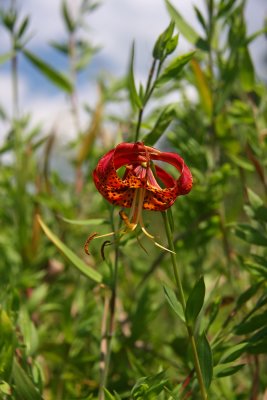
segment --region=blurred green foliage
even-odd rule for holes
[[[91,174],[100,156],[122,140],[133,141],[139,135],[146,144],[180,153],[193,172],[194,186],[189,196],[179,198],[171,209],[175,246],[187,299],[186,318],[192,322],[197,340],[201,367],[210,399],[242,400],[262,398],[267,388],[266,354],[267,350],[267,236],[266,175],[267,153],[267,86],[257,78],[248,45],[265,30],[247,35],[244,14],[245,0],[206,0],[205,16],[196,6],[195,11],[202,28],[201,35],[183,18],[176,6],[166,0],[166,6],[173,22],[155,41],[155,46],[147,57],[152,59],[151,71],[156,78],[137,88],[134,72],[134,47],[132,52],[128,74],[120,79],[99,77],[100,96],[93,111],[88,107],[88,128],[82,129],[79,122],[77,75],[87,66],[97,49],[85,36],[79,36],[87,14],[92,12],[98,4],[82,0],[75,20],[71,14],[66,1],[62,1],[62,16],[66,29],[66,42],[51,44],[68,58],[71,69],[63,74],[28,50],[31,15],[21,18],[14,2],[10,1],[10,8],[0,8],[1,22],[11,39],[10,52],[0,55],[0,63],[10,61],[13,86],[13,113],[9,114],[2,103],[0,116],[9,126],[1,149],[0,207],[0,275],[0,399],[98,399],[100,351],[107,303],[110,299],[113,282],[114,245],[105,248],[105,261],[101,255],[101,242],[90,243],[90,257],[83,252],[83,242],[95,231],[106,234],[119,225],[119,210],[108,205],[95,190]],[[119,251],[116,320],[105,399],[198,399],[198,388],[180,306],[177,300],[170,262],[170,255],[142,238],[148,256],[139,245],[135,236],[130,235],[121,243]],[[71,181],[51,167],[57,150],[54,135],[31,123],[31,117],[19,114],[18,57],[25,57],[37,70],[68,95],[76,126],[77,134],[70,162],[68,144],[64,150],[74,177]],[[166,238],[162,228],[162,216],[155,212],[145,212],[145,220],[159,241],[166,244]],[[180,53],[177,32],[188,40],[196,50],[185,55]],[[108,112],[108,105],[120,107],[121,103],[128,105],[128,111],[123,115]],[[114,136],[104,134],[106,123],[118,133]],[[172,99],[179,94],[179,102]],[[149,99],[150,109],[145,107]]]

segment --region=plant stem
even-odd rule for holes
[[[169,218],[166,211],[162,213],[165,229],[168,241],[168,248],[172,251],[171,255],[173,270],[174,275],[178,291],[178,296],[184,312],[185,314],[186,304],[182,283],[179,268],[177,262],[172,235]],[[193,354],[194,361],[194,365],[199,385],[202,400],[206,400],[208,399],[201,370],[197,349],[196,343],[193,331],[191,327],[186,323],[187,330]]]
[[[119,244],[115,238],[115,256],[113,274],[112,281],[111,296],[109,301],[106,293],[105,298],[104,311],[103,313],[101,335],[102,333],[101,344],[100,376],[99,400],[104,400],[104,389],[107,384],[110,361],[112,346],[112,339],[114,335],[115,331],[115,320],[116,306],[117,292],[118,274],[119,252]],[[113,214],[112,217],[112,225],[114,225],[113,220]]]
[[[141,109],[139,109],[138,119],[136,129],[135,138],[135,142],[137,142],[139,137],[140,130],[141,124],[144,108],[151,95],[153,91],[153,86],[150,90],[151,86],[152,80],[155,70],[157,60],[155,59],[154,59],[151,66],[145,90],[143,105]]]

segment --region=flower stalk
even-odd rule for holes
[[[109,299],[109,293],[105,293],[104,308],[102,320],[101,334],[100,357],[100,381],[98,397],[99,400],[104,400],[105,398],[104,389],[107,385],[111,354],[112,350],[112,340],[114,336],[115,332],[115,322],[116,308],[117,294],[118,276],[119,254],[119,241],[115,239],[115,257],[113,267],[111,283],[111,295]],[[113,213],[112,211],[111,220],[111,224],[115,231],[113,217]]]
[[[170,221],[168,215],[166,211],[162,212],[162,213],[166,234],[168,242],[168,246],[171,251],[171,257],[174,275],[176,284],[178,291],[179,300],[182,306],[185,315],[186,303],[180,273],[176,257],[175,251],[172,234],[170,226]],[[208,400],[206,389],[205,387],[201,369],[198,355],[196,343],[193,331],[191,326],[186,322],[186,326],[191,347],[193,353],[194,365],[199,385],[202,400]]]

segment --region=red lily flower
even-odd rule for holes
[[[102,157],[99,162],[93,173],[93,177],[96,187],[103,197],[112,204],[131,209],[128,218],[124,212],[121,212],[121,216],[127,226],[128,230],[133,231],[139,222],[144,233],[151,238],[154,238],[145,230],[142,218],[142,209],[158,211],[163,211],[172,206],[178,196],[188,194],[192,187],[192,174],[182,158],[177,153],[162,152],[152,147],[147,146],[140,142],[134,143],[121,143]],[[176,179],[158,165],[154,164],[157,161],[165,162],[175,167],[180,176]],[[122,167],[126,167],[122,178],[120,178],[116,171]]]

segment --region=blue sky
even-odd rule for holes
[[[101,5],[90,17],[89,22],[90,30],[88,34],[94,44],[103,46],[101,50],[95,57],[91,65],[83,75],[79,83],[79,101],[84,102],[94,103],[96,98],[96,78],[99,73],[104,70],[121,77],[126,71],[132,41],[135,40],[136,46],[136,73],[138,78],[142,79],[146,76],[151,60],[151,50],[156,38],[168,24],[169,18],[163,0],[103,0]],[[34,122],[41,121],[47,130],[53,127],[63,131],[68,127],[68,133],[71,137],[71,119],[65,97],[50,83],[21,58],[19,62],[20,72],[19,82],[20,88],[20,103],[22,112],[31,112]],[[61,41],[66,35],[60,13],[61,0],[16,0],[22,14],[31,16],[30,32],[34,33],[28,48],[56,67],[64,70],[66,66],[63,59],[48,45],[51,40]],[[267,0],[248,0],[246,13],[249,33],[256,31],[262,27],[264,18],[267,14]],[[10,113],[11,110],[11,80],[9,70],[9,63],[0,67],[0,101]],[[189,21],[194,24],[195,29],[201,31],[194,15],[192,3],[203,9],[203,0],[173,0],[172,2],[185,17]],[[255,41],[251,49],[260,76],[264,78],[264,67],[262,61],[264,48],[267,52],[266,38],[262,37]],[[0,29],[2,47],[1,54],[9,50],[9,42],[6,34]],[[178,51],[183,52],[192,47],[181,38]],[[72,0],[70,3],[73,8],[78,4],[79,0]],[[0,136],[4,128],[0,126]]]

